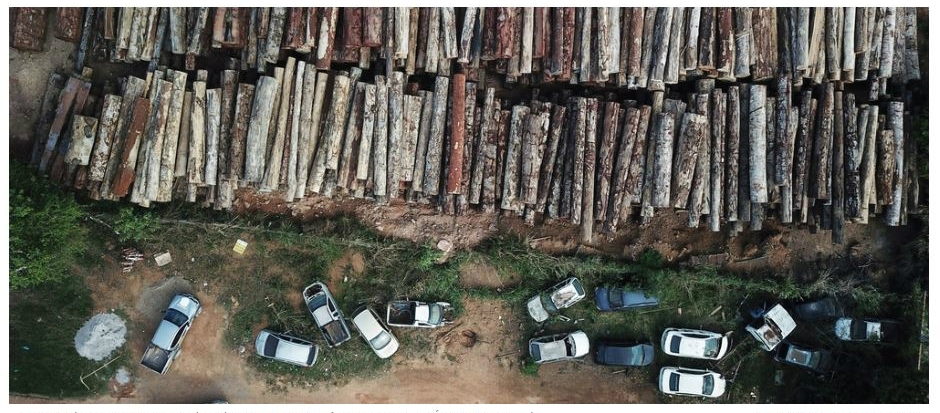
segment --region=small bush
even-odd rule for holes
[[[118,233],[119,241],[123,243],[130,242],[140,243],[151,239],[156,234],[160,227],[159,222],[149,213],[136,213],[132,207],[126,207],[121,209],[114,223],[114,230]]]

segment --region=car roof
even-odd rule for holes
[[[312,352],[316,352],[316,346],[311,343],[307,344],[300,343],[290,340],[308,341],[299,338],[280,333],[276,333],[269,330],[262,330],[259,334],[259,342],[263,337],[264,355],[271,357],[278,360],[287,361],[307,366]],[[274,350],[274,354],[267,354],[272,350]]]
[[[353,317],[353,322],[362,334],[370,338],[374,337],[385,330],[379,322],[377,317],[372,310],[366,307],[358,311]]]

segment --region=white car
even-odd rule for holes
[[[316,363],[318,352],[318,347],[309,341],[285,334],[278,333],[265,329],[257,335],[255,345],[257,354],[263,357],[296,365],[303,367],[309,367]]]
[[[559,310],[570,307],[586,297],[585,291],[580,281],[576,277],[571,277],[542,292],[531,298],[527,302],[527,308],[530,315],[536,322],[542,322],[548,319],[551,315],[556,314]]]
[[[669,328],[664,331],[661,341],[662,349],[666,354],[674,356],[701,359],[718,360],[725,356],[730,346],[731,342],[729,336],[702,330]]]
[[[589,353],[590,349],[590,345],[587,335],[581,330],[569,333],[564,333],[533,338],[529,342],[529,351],[535,362],[539,364],[572,359],[582,357]]]
[[[390,357],[399,349],[399,342],[388,327],[371,308],[364,306],[353,312],[352,322],[360,334],[377,356],[383,359]]]
[[[663,367],[660,372],[659,379],[659,388],[664,394],[702,397],[717,398],[724,394],[726,387],[726,381],[722,375],[713,371],[675,367]]]

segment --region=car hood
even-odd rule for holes
[[[715,375],[714,386],[712,394],[708,397],[719,397],[723,395],[726,389],[726,381],[723,377],[719,375]]]
[[[382,348],[380,349],[373,349],[377,356],[383,359],[391,357],[399,348],[399,343],[395,336],[390,334],[391,341]]]
[[[549,318],[549,314],[542,304],[540,299],[541,295],[536,295],[530,299],[527,303],[527,307],[529,315],[537,322],[543,322]]]
[[[577,331],[572,333],[570,337],[574,341],[575,345],[575,351],[573,357],[580,357],[584,356],[589,353],[590,349],[589,339],[585,333],[581,331]]]
[[[840,318],[836,320],[834,329],[836,337],[842,340],[851,340],[851,334],[852,318]]]

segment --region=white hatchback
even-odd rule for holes
[[[659,388],[663,393],[673,395],[693,396],[715,398],[719,397],[724,394],[726,387],[726,380],[721,374],[708,370],[704,370],[674,367],[663,367],[660,372],[659,379]]]
[[[391,356],[399,349],[399,342],[388,327],[371,308],[364,306],[356,310],[352,316],[352,322],[360,334],[377,356],[383,359]]]
[[[716,360],[720,359],[726,355],[731,343],[730,339],[727,335],[701,330],[689,329],[667,328],[662,335],[661,344],[662,348],[665,353],[672,356],[702,359]]]

